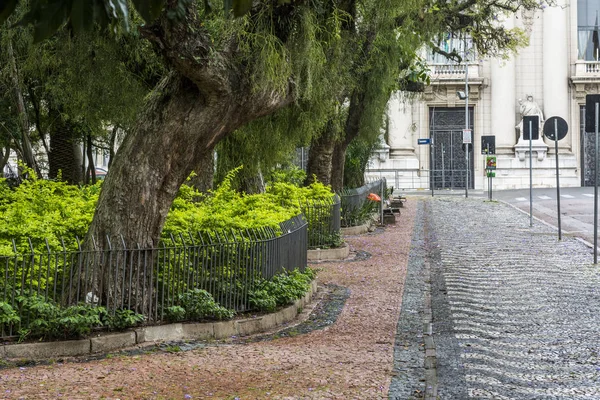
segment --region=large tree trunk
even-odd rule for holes
[[[212,158],[213,150],[218,141],[248,121],[287,105],[292,97],[284,96],[276,97],[273,93],[265,94],[271,101],[253,97],[259,95],[250,91],[226,96],[207,98],[193,82],[173,71],[158,87],[135,128],[125,139],[118,151],[103,185],[95,214],[86,239],[86,248],[107,248],[112,244],[124,242],[129,249],[157,247],[167,214],[180,187],[193,170],[199,171],[206,167],[204,163]],[[98,292],[104,304],[111,299],[128,299],[127,304],[141,313],[148,299],[136,291],[122,292],[120,282],[127,281],[129,275],[119,276],[118,282],[108,277],[112,271],[105,265],[96,265],[97,270],[91,279],[84,283],[95,296]],[[148,288],[150,277],[135,269],[142,264],[134,262],[130,272],[135,278],[145,280],[138,283],[140,288]],[[137,257],[148,257],[148,255],[138,253]]]
[[[214,152],[210,151],[212,152],[207,152],[199,164],[195,169],[194,167],[195,176],[190,179],[189,184],[201,193],[205,193],[213,189],[215,172],[214,169]]]
[[[167,214],[180,187],[193,170],[202,170],[218,142],[239,127],[255,119],[273,112],[291,103],[293,90],[291,83],[285,91],[275,91],[268,87],[258,90],[251,85],[251,68],[238,62],[237,46],[234,42],[224,51],[214,50],[211,38],[197,18],[197,2],[190,2],[184,20],[174,24],[167,18],[167,9],[155,24],[144,29],[144,34],[153,41],[171,64],[172,70],[158,85],[149,99],[134,128],[126,137],[119,149],[104,182],[94,217],[84,242],[86,250],[105,249],[122,243],[130,249],[158,247],[161,233]],[[143,304],[149,304],[148,291],[152,274],[146,269],[154,253],[142,252],[128,252],[127,272],[111,280],[115,266],[97,259],[94,264],[95,269],[90,278],[84,278],[83,294],[89,293],[92,300],[97,294],[103,304],[112,299],[139,312],[145,312]],[[128,291],[123,283],[132,280],[136,287]],[[177,2],[169,1],[167,7],[175,7]]]
[[[359,136],[361,121],[365,111],[365,100],[364,89],[355,89],[350,98],[350,103],[344,131],[344,138],[336,143],[333,153],[331,181],[332,188],[337,191],[341,190],[344,186],[344,175],[346,156],[346,151],[350,143]]]
[[[38,167],[37,163],[35,159],[29,133],[30,131],[30,126],[29,119],[23,96],[22,89],[13,49],[11,40],[7,40],[7,54],[9,62],[9,67],[15,98],[16,105],[19,116],[21,132],[21,142],[18,146],[26,165],[30,168],[41,178],[41,172]]]
[[[55,179],[60,176],[62,180],[72,184],[80,184],[83,180],[82,170],[83,156],[79,142],[73,138],[73,128],[65,121],[57,110],[50,109],[49,113],[52,118],[53,122],[49,129],[50,139],[50,151],[48,155],[49,167],[49,178]]]
[[[4,177],[4,168],[8,161],[10,153],[10,144],[7,144],[5,148],[4,147],[0,147],[0,177]]]
[[[312,140],[310,147],[307,165],[307,174],[305,182],[305,186],[316,180],[328,186],[331,182],[333,152],[337,138],[337,133],[335,130],[333,121],[329,121],[326,125],[322,135]]]
[[[334,148],[332,160],[331,186],[334,191],[339,192],[344,188],[344,171],[345,165],[346,151],[350,141],[343,140],[336,143]]]

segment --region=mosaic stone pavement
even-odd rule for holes
[[[600,267],[593,264],[593,251],[571,236],[559,242],[555,230],[537,221],[530,228],[528,216],[503,203],[485,202],[480,199],[435,198],[426,201],[424,221],[431,263],[433,324],[437,354],[438,398],[451,400],[472,399],[570,399],[600,399]]]

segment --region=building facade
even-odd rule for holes
[[[594,134],[584,132],[586,94],[600,94],[600,47],[598,37],[598,15],[600,11],[600,0],[569,0],[565,3],[531,12],[519,12],[500,21],[508,28],[519,27],[529,36],[529,45],[507,59],[480,59],[472,54],[462,65],[439,56],[428,55],[432,81],[423,94],[410,99],[396,93],[389,101],[389,121],[386,141],[372,158],[366,175],[372,177],[386,176],[388,184],[400,189],[464,189],[466,184],[472,189],[486,189],[488,184],[485,167],[486,156],[481,150],[486,137],[494,136],[497,165],[493,185],[495,189],[504,189],[528,187],[530,162],[529,142],[521,137],[522,116],[541,110],[544,120],[557,115],[568,122],[567,136],[558,142],[559,173],[561,186],[589,186],[594,184]],[[532,142],[531,162],[534,187],[551,187],[556,185],[556,161],[555,142],[541,136]],[[449,35],[444,45],[469,53],[469,40],[454,39]],[[473,146],[467,159],[462,131],[470,128]]]

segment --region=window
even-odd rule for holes
[[[600,57],[599,26],[599,22],[600,0],[578,0],[577,18],[578,20],[578,59],[588,61],[599,61]]]
[[[462,57],[468,61],[473,61],[475,58],[475,52],[473,48],[473,42],[470,37],[466,37],[466,39],[460,34],[447,33],[436,45],[442,50],[448,53],[455,51]],[[436,53],[430,48],[427,53],[427,61],[431,64],[452,64],[456,63],[454,60],[450,60],[443,55]],[[467,51],[465,56],[465,45]]]

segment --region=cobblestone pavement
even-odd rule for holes
[[[423,225],[431,270],[433,333],[436,348],[438,395],[440,399],[456,400],[467,399],[600,399],[600,267],[593,265],[592,251],[581,242],[571,237],[558,241],[555,230],[538,222],[529,228],[529,217],[502,203],[486,202],[480,199],[436,198],[424,200]]]

